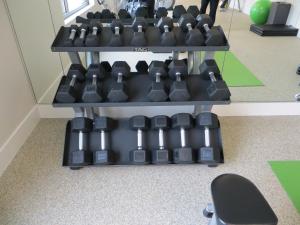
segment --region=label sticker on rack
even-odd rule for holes
[[[134,48],[134,51],[137,52],[149,52],[149,48],[145,48],[139,47],[141,48]]]

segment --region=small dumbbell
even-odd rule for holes
[[[145,46],[147,43],[145,36],[145,33],[144,33],[147,27],[147,24],[144,18],[140,17],[136,17],[133,23],[132,27],[134,31],[133,37],[131,41],[131,45],[134,46]]]
[[[148,8],[146,7],[141,7],[137,8],[137,9],[135,13],[135,17],[149,18],[147,17],[149,17],[148,12]]]
[[[71,122],[71,128],[72,132],[78,133],[78,149],[72,152],[71,162],[72,166],[83,166],[90,165],[92,162],[92,157],[91,152],[87,149],[88,147],[88,133],[92,131],[93,125],[93,120],[83,117],[76,117],[78,118],[74,118]]]
[[[103,9],[102,12],[102,18],[105,19],[115,19],[116,18],[115,14],[108,9]]]
[[[231,94],[224,80],[221,78],[220,71],[217,64],[215,60],[212,59],[208,60],[204,60],[202,64],[200,65],[199,70],[200,68],[200,73],[206,81],[207,80],[211,80],[211,85],[207,88],[207,92],[209,96],[212,100],[217,100],[221,101],[223,100],[227,100],[230,98]]]
[[[157,25],[162,33],[161,40],[161,45],[164,46],[175,46],[176,44],[176,40],[174,32],[172,31],[173,29],[173,21],[171,18],[167,17],[161,17]]]
[[[74,41],[74,45],[77,46],[84,46],[85,39],[89,29],[88,25],[84,24],[82,24],[79,29],[80,30],[80,34],[78,38]]]
[[[173,157],[174,163],[179,164],[188,164],[193,163],[193,152],[191,147],[188,147],[187,143],[187,139],[186,130],[191,129],[193,126],[193,120],[190,114],[185,113],[181,113],[173,116],[172,117],[172,128],[177,129],[180,131],[180,140],[181,146],[179,147],[174,149]]]
[[[88,12],[86,15],[87,19],[94,19],[95,18],[95,14],[92,12]]]
[[[79,100],[80,94],[78,88],[77,83],[82,83],[85,79],[86,69],[80,64],[72,64],[70,67],[69,72],[68,70],[67,78],[64,84],[60,86],[57,92],[56,96],[56,100],[61,103],[71,103],[75,102]]]
[[[124,27],[121,21],[119,20],[113,20],[111,24],[111,29],[113,33],[112,37],[111,37],[109,45],[115,47],[124,45],[123,44],[123,42],[121,34],[123,31]]]
[[[212,144],[211,135],[211,130],[214,129],[218,129],[219,127],[219,121],[217,115],[216,115],[212,113],[202,113],[197,116],[196,121],[197,127],[204,130],[204,147],[201,147],[198,152],[198,162],[207,164],[210,166],[216,166],[221,160],[220,150],[217,146]]]
[[[188,14],[183,14],[180,18],[178,22],[181,28],[184,32],[188,32],[185,39],[185,43],[190,46],[199,46],[204,44],[204,40],[205,41],[203,36],[199,29],[194,29],[196,25],[196,20],[191,14],[187,13]]]
[[[153,125],[151,125],[153,129],[158,131],[158,144],[159,142],[158,148],[152,151],[152,163],[157,164],[166,164],[170,162],[170,152],[167,148],[166,146],[165,135],[165,131],[170,128],[170,119],[166,116],[157,116],[152,118],[151,123]]]
[[[124,83],[123,79],[129,76],[130,74],[130,68],[128,64],[124,61],[117,61],[113,64],[112,69],[112,76],[113,76],[118,79],[116,83],[113,83],[112,87],[108,94],[108,97],[109,101],[114,102],[123,102],[127,100],[128,98],[128,96],[126,92],[126,87]]]
[[[112,68],[109,62],[107,61],[102,61],[100,64],[104,69],[106,73],[111,73],[112,69]]]
[[[133,164],[148,164],[149,162],[149,154],[144,145],[144,137],[145,139],[144,131],[148,130],[149,126],[149,120],[147,117],[143,116],[136,116],[131,118],[130,118],[129,122],[131,130],[136,130],[137,132],[137,148],[131,151],[130,154],[130,159]]]
[[[138,64],[137,62],[135,69],[136,67],[137,72],[141,74],[146,74],[148,71],[149,67],[147,62],[143,60],[139,61],[138,60]]]
[[[100,102],[103,100],[102,96],[102,92],[99,83],[99,81],[105,77],[105,71],[101,64],[90,64],[89,68],[88,68],[86,76],[87,82],[87,83],[84,89],[82,98],[83,102],[92,103]]]
[[[76,25],[70,25],[72,26],[68,29],[70,29],[70,33],[67,39],[67,40],[64,41],[64,45],[69,47],[73,46],[75,39],[78,33],[78,26]]]
[[[187,84],[183,79],[183,78],[188,72],[187,66],[184,60],[174,60],[170,63],[169,68],[169,75],[174,81],[171,87],[169,97],[171,101],[186,101],[190,99],[190,94],[188,89]]]
[[[95,165],[99,165],[108,164],[112,163],[114,158],[113,155],[113,151],[110,149],[108,133],[114,128],[114,120],[108,117],[96,117],[94,121],[94,131],[99,132],[100,134],[100,140],[101,144],[100,147],[101,148],[96,151],[94,151],[94,154],[93,161]]]
[[[195,19],[200,13],[200,11],[197,5],[192,5],[188,7],[187,12],[187,13],[191,14]]]
[[[176,5],[173,10],[173,18],[175,19],[179,19],[182,15],[187,13],[187,12],[183,5]]]
[[[118,17],[121,19],[131,19],[132,18],[129,12],[125,9],[120,9],[118,13]]]
[[[154,81],[152,82],[150,90],[147,96],[148,98],[149,99],[154,102],[162,102],[167,100],[168,99],[168,95],[165,87],[163,82],[161,82],[161,79],[167,76],[166,66],[165,65],[163,61],[152,61],[149,67],[149,75],[152,77]]]
[[[95,11],[94,18],[97,19],[102,19],[103,17],[101,12],[97,11],[96,13]]]
[[[201,14],[196,17],[198,22],[197,27],[199,29],[205,34],[205,39],[206,37],[205,44],[208,46],[220,46],[225,45],[225,41],[224,34],[217,29],[216,28],[212,28],[213,24],[213,20],[211,19],[209,15],[205,14]]]
[[[90,33],[87,35],[86,40],[86,46],[89,46],[94,47],[99,46],[100,42],[100,39],[98,34],[101,32],[102,26],[100,24],[96,23],[91,23],[90,28]]]
[[[164,7],[159,7],[157,10],[155,15],[157,19],[164,18],[162,17],[167,17],[168,16],[168,12],[166,8]]]

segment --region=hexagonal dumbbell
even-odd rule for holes
[[[155,15],[157,19],[159,19],[163,17],[167,17],[168,15],[168,10],[164,7],[159,7],[156,11]]]
[[[86,69],[80,64],[72,64],[70,67],[69,72],[68,70],[67,78],[64,84],[60,86],[55,97],[57,102],[64,103],[73,103],[79,100],[80,96],[80,94],[78,88],[78,84],[83,82],[85,79]]]
[[[87,81],[83,93],[82,98],[83,102],[92,103],[100,102],[103,100],[101,88],[99,84],[100,81],[105,78],[105,73],[106,75],[105,69],[100,65],[102,64],[90,64],[90,65],[87,71],[86,76]]]
[[[191,14],[195,19],[200,13],[200,11],[197,5],[190,5],[187,10],[187,13]]]
[[[132,27],[134,31],[133,37],[131,41],[131,45],[134,46],[144,46],[148,43],[147,42],[145,35],[145,32],[148,24],[147,24],[146,20],[142,17],[136,17],[133,23]]]
[[[152,118],[151,121],[151,128],[158,131],[158,138],[159,142],[158,148],[152,151],[152,163],[157,164],[166,164],[170,163],[170,151],[167,149],[166,144],[165,131],[170,128],[170,121],[169,117],[161,115],[162,116],[157,116]]]
[[[174,32],[172,31],[173,29],[173,21],[171,18],[167,17],[161,17],[157,25],[162,33],[161,38],[161,45],[164,46],[172,46],[176,45],[176,40]]]
[[[116,17],[114,13],[108,9],[103,9],[102,12],[102,18],[105,19],[115,19]]]
[[[139,61],[138,60],[138,64],[137,62],[135,69],[136,67],[137,72],[141,74],[146,74],[148,71],[149,67],[147,62],[143,60]]]
[[[137,131],[137,148],[131,151],[130,154],[130,159],[133,164],[148,164],[149,162],[149,155],[148,150],[145,149],[144,141],[145,137],[144,132],[145,131],[149,129],[149,120],[147,117],[143,116],[136,116],[131,118],[130,117],[129,124],[130,128]]]
[[[93,163],[96,165],[102,165],[109,164],[113,163],[114,157],[113,152],[110,148],[109,141],[109,135],[108,135],[111,130],[113,130],[115,121],[111,118],[107,117],[96,117],[94,121],[94,129],[95,131],[100,133],[100,139],[101,143],[100,148],[96,151],[94,151]]]
[[[177,129],[180,131],[180,138],[181,146],[173,150],[173,157],[174,163],[179,164],[188,164],[193,163],[193,151],[191,147],[188,147],[187,140],[186,130],[191,129],[193,126],[193,119],[190,114],[185,113],[181,113],[173,116],[172,117],[172,128]]]
[[[103,61],[100,63],[103,68],[104,68],[106,73],[111,73],[112,69],[112,68],[109,62],[107,61]]]
[[[118,13],[118,17],[121,19],[131,19],[132,18],[129,12],[125,9],[120,9]]]
[[[213,24],[213,22],[209,15],[205,14],[201,14],[196,17],[198,22],[197,27],[199,29],[205,34],[205,44],[208,46],[221,46],[225,45],[225,39],[224,34],[217,29],[216,28],[212,28]]]
[[[178,19],[184,14],[188,13],[187,12],[184,6],[182,5],[176,5],[173,10],[173,18]]]
[[[211,59],[209,60],[204,60],[202,64],[200,65],[199,70],[200,68],[200,73],[203,77],[203,78],[207,80],[211,79],[211,83],[209,87],[207,88],[207,92],[209,96],[212,100],[217,100],[221,101],[223,100],[227,100],[230,98],[231,94],[225,82],[222,78],[220,74],[220,71],[217,64],[215,60]]]
[[[180,18],[178,22],[181,28],[184,32],[188,32],[186,35],[185,42],[187,45],[192,46],[199,46],[204,44],[204,38],[202,34],[199,29],[195,28],[197,20],[190,14],[188,12],[187,14],[183,14]]]
[[[102,27],[102,25],[98,23],[91,23],[89,28],[90,32],[86,37],[85,45],[87,46],[96,47],[94,46],[99,46],[100,44],[100,39],[99,35],[101,31]]]
[[[72,151],[71,160],[70,158],[72,166],[83,166],[90,165],[92,162],[92,157],[91,153],[88,149],[88,133],[92,131],[93,125],[93,120],[83,117],[76,117],[78,118],[74,118],[71,122],[71,128],[72,132],[78,133],[78,147],[79,148],[74,151]]]
[[[126,85],[124,83],[123,79],[128,77],[130,74],[130,68],[128,64],[124,61],[117,61],[113,64],[112,69],[112,76],[113,76],[118,79],[116,83],[113,83],[112,87],[108,94],[108,97],[109,101],[114,102],[122,102],[127,101],[128,97],[126,89]]]
[[[112,21],[111,25],[111,29],[113,33],[113,34],[110,40],[109,46],[118,47],[123,45],[123,40],[121,35],[123,31],[124,27],[122,22],[120,20],[116,20],[116,19]]]
[[[197,127],[204,130],[204,146],[199,149],[198,152],[198,162],[207,164],[210,166],[216,166],[221,161],[221,157],[220,150],[217,146],[212,144],[211,135],[210,136],[211,129],[218,129],[219,127],[219,121],[217,115],[212,113],[200,113],[196,118],[196,123]]]
[[[187,67],[186,63],[182,60],[174,60],[170,63],[169,68],[169,75],[172,79],[176,80],[172,84],[170,92],[169,97],[171,101],[186,101],[190,99],[190,94],[188,89],[187,84],[184,80],[182,80],[184,76],[188,74]]]
[[[88,33],[89,29],[88,25],[84,24],[82,24],[79,29],[80,30],[80,34],[78,38],[76,40],[75,38],[74,45],[77,46],[84,46],[86,35]]]
[[[168,99],[168,95],[165,87],[163,82],[160,80],[166,77],[167,75],[166,67],[163,61],[152,61],[149,68],[149,74],[153,79],[154,81],[152,82],[150,90],[147,96],[148,98],[149,99],[154,102],[162,102],[167,100]]]
[[[69,47],[73,46],[75,40],[77,35],[78,35],[78,31],[79,29],[77,25],[71,25],[69,29],[70,31],[70,33],[68,37],[64,42],[64,46],[68,46]]]

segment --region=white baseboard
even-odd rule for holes
[[[34,106],[33,108],[26,116],[23,120],[13,132],[3,145],[0,148],[0,177],[7,167],[11,162],[19,150],[25,142],[30,135],[33,130],[38,123],[40,119],[39,111],[38,110],[38,106]]]
[[[294,102],[276,102],[272,103],[233,103],[229,105],[221,105],[213,107],[213,111],[220,116],[275,116],[296,115],[300,115],[300,103]],[[194,108],[193,106],[177,106],[173,107],[137,107],[115,108],[102,108],[100,112],[101,115],[115,117],[129,117],[134,115],[141,114],[148,116],[158,115],[160,114],[171,115],[175,114],[179,112],[187,112],[192,113]],[[50,105],[39,105],[39,110],[41,118],[71,118],[75,116],[71,108],[54,108]]]

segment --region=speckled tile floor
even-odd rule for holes
[[[281,225],[300,225],[300,217],[272,172],[267,161],[272,160],[290,160],[300,159],[300,140],[298,136],[300,132],[300,117],[227,117],[221,119],[226,163],[216,168],[209,168],[205,166],[169,166],[86,168],[75,172],[61,166],[66,120],[42,120],[6,171],[0,179],[0,225],[84,225],[97,224],[114,225],[118,224],[143,225],[202,225],[207,224],[207,220],[202,216],[202,210],[210,200],[210,182],[218,175],[224,173],[237,173],[251,179],[258,187],[272,206],[278,217]]]

